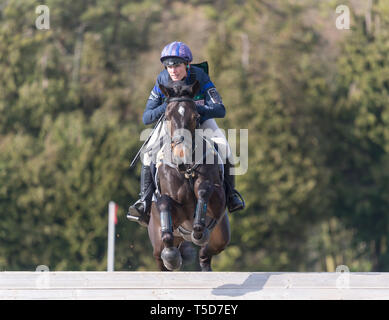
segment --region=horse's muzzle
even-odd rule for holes
[[[172,153],[174,158],[174,162],[177,164],[190,164],[192,160],[191,154],[192,155],[191,143],[186,143],[185,137],[183,136],[176,136],[172,138]]]
[[[185,138],[185,137],[181,135],[179,136],[174,136],[172,137],[172,141],[173,147],[174,147],[184,142]]]

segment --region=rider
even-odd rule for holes
[[[175,41],[165,46],[161,54],[160,60],[165,68],[158,76],[156,83],[152,90],[147,102],[143,117],[143,121],[146,125],[151,124],[157,121],[165,111],[167,104],[164,100],[165,97],[159,88],[159,84],[167,85],[169,82],[181,80],[186,82],[186,84],[191,84],[198,80],[200,84],[200,97],[196,100],[197,110],[200,115],[200,128],[213,130],[213,140],[217,145],[222,146],[227,154],[224,157],[226,160],[224,171],[224,178],[226,182],[227,192],[227,207],[230,212],[238,211],[244,208],[244,202],[240,195],[235,189],[235,180],[234,176],[230,171],[233,166],[231,162],[232,155],[227,140],[213,118],[223,118],[225,115],[225,109],[222,100],[210,78],[201,68],[190,65],[192,58],[192,53],[188,46],[184,43]],[[150,166],[153,161],[150,155],[146,151],[143,158],[141,170],[141,186],[140,199],[129,208],[128,218],[134,220],[134,216],[142,226],[148,225],[152,196],[155,189],[152,172]],[[160,123],[156,128],[146,147],[151,145],[165,134],[164,125]]]

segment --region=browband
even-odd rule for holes
[[[191,98],[187,97],[170,97],[172,98],[167,98],[166,102],[168,103],[173,102],[181,102],[186,101],[193,102],[195,101]]]

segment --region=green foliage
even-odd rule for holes
[[[389,267],[387,198],[389,183],[389,112],[387,107],[389,84],[389,5],[383,0],[372,1],[371,11],[357,12],[350,1],[352,31],[340,31],[335,28],[334,14],[337,3],[333,1],[167,1],[92,0],[75,2],[59,0],[46,0],[50,10],[50,30],[37,30],[35,25],[37,1],[11,0],[0,4],[0,239],[0,270],[34,270],[37,265],[46,264],[53,270],[106,270],[108,203],[112,200],[119,204],[116,245],[116,270],[156,270],[147,230],[125,219],[128,205],[137,199],[139,188],[138,170],[129,171],[129,162],[140,147],[139,135],[144,128],[141,120],[146,100],[160,70],[159,53],[165,44],[176,39],[188,43],[195,54],[194,63],[208,60],[210,77],[223,98],[227,111],[226,118],[216,120],[221,128],[249,129],[249,161],[247,174],[236,177],[238,189],[246,200],[246,211],[230,214],[232,240],[227,249],[214,259],[214,270],[233,271],[334,271],[337,265],[346,264],[353,271],[386,271]]]
[[[38,264],[45,264],[55,270],[104,270],[106,266],[107,207],[110,200],[115,200],[123,209],[136,198],[138,191],[138,178],[128,171],[129,157],[135,153],[140,142],[136,138],[142,127],[134,119],[139,116],[129,107],[130,93],[128,83],[129,52],[138,46],[137,42],[131,42],[118,24],[116,37],[112,37],[112,15],[123,9],[125,3],[118,2],[114,12],[104,10],[113,8],[101,0],[100,12],[103,16],[111,14],[106,20],[96,17],[95,1],[73,4],[54,1],[46,3],[51,9],[51,29],[47,31],[38,31],[32,23],[25,23],[29,19],[34,22],[35,2],[26,2],[21,6],[19,1],[10,1],[3,11],[0,52],[1,84],[0,107],[3,115],[0,121],[1,144],[0,173],[1,196],[0,201],[0,211],[2,216],[1,237],[2,268],[9,270],[33,270]],[[131,234],[139,234],[139,240],[147,236],[128,223],[124,225],[125,210],[121,209],[117,236],[123,235],[117,245],[117,252],[125,252],[128,258],[121,261],[117,267],[135,268],[142,262],[139,257],[140,247],[129,246]],[[109,47],[119,44],[124,36],[127,40],[118,53]],[[130,26],[129,20],[124,16],[114,22]],[[143,30],[136,30],[140,37]]]
[[[333,108],[325,111],[326,120],[323,132],[328,142],[325,146],[326,163],[331,173],[330,185],[332,190],[332,198],[330,210],[345,223],[345,226],[355,230],[353,242],[369,244],[362,253],[371,261],[372,270],[384,270],[388,267],[389,255],[387,251],[388,241],[387,234],[389,223],[387,211],[388,203],[387,197],[388,187],[388,152],[389,148],[388,113],[387,103],[388,99],[389,80],[388,45],[389,35],[387,31],[388,21],[385,13],[388,9],[388,5],[383,1],[376,1],[372,9],[373,18],[381,23],[369,30],[363,17],[354,16],[355,24],[352,34],[342,46],[342,50],[338,63],[338,73],[336,77],[336,89],[334,93]]]

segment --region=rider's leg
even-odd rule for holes
[[[224,169],[224,178],[226,183],[227,203],[228,208],[229,212],[232,212],[244,209],[245,205],[245,204],[242,197],[235,188],[235,175],[231,173],[233,166],[234,165],[230,162],[230,158],[226,158],[226,163]]]
[[[149,213],[151,205],[152,196],[154,191],[154,186],[152,174],[150,166],[142,164],[141,169],[141,187],[139,197],[140,195],[140,199],[135,202],[134,204],[129,207],[129,212],[127,217],[131,220],[134,220],[138,222],[143,226],[147,226],[150,218]]]
[[[235,188],[235,176],[232,169],[233,167],[232,155],[230,147],[226,138],[222,131],[218,127],[214,119],[209,119],[204,122],[199,128],[206,129],[212,129],[212,136],[209,137],[218,145],[218,149],[224,164],[225,162],[224,171],[224,178],[226,187],[227,205],[229,211],[232,212],[244,209],[245,205],[244,201],[242,197],[239,192]]]
[[[154,181],[151,166],[155,160],[156,153],[159,148],[159,141],[161,136],[164,136],[165,132],[165,125],[161,122],[155,130],[153,135],[150,139],[148,143],[145,147],[146,152],[142,154],[143,158],[142,161],[141,174],[140,199],[135,202],[134,204],[129,207],[129,211],[126,217],[131,220],[136,221],[143,226],[147,227],[150,217],[150,211],[152,200],[152,196],[155,190]]]

